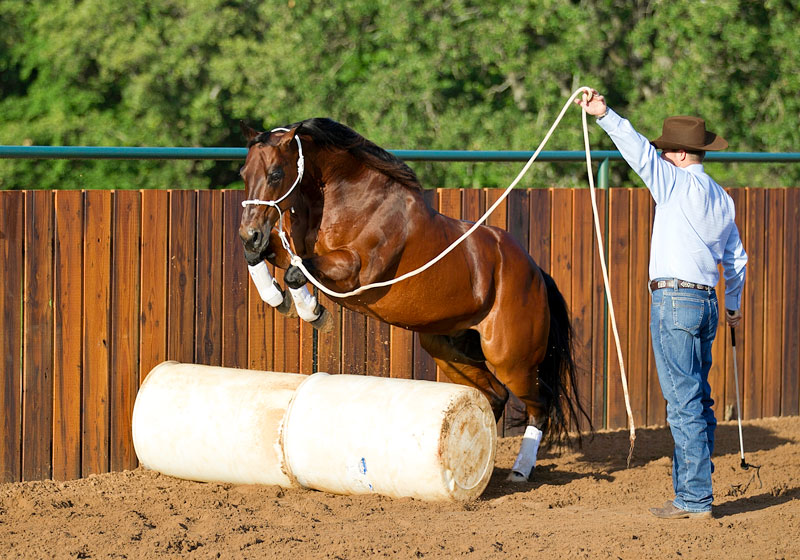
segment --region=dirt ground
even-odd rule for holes
[[[800,417],[748,421],[743,428],[747,461],[760,466],[761,485],[739,466],[736,422],[720,423],[716,457],[714,520],[662,521],[649,516],[646,509],[671,498],[671,438],[667,429],[639,429],[632,469],[624,468],[628,448],[627,431],[599,432],[579,450],[541,454],[531,483],[515,485],[505,482],[519,444],[519,438],[500,439],[494,476],[480,500],[469,503],[435,503],[370,496],[341,496],[313,491],[194,482],[175,479],[142,469],[94,476],[71,482],[46,481],[0,484],[0,558],[375,558],[608,558],[799,558],[800,546]]]

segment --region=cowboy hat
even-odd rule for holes
[[[657,148],[664,150],[709,151],[723,150],[729,146],[724,138],[706,130],[704,120],[698,117],[684,116],[673,116],[664,120],[661,136],[650,143]]]

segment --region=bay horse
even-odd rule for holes
[[[388,280],[418,268],[438,255],[473,224],[441,215],[426,204],[417,176],[405,163],[346,126],[327,118],[313,118],[263,133],[241,124],[249,150],[240,174],[252,204],[244,206],[239,232],[247,261],[252,266],[266,260],[285,270],[284,281],[292,289],[298,289],[308,281],[298,267],[292,265],[276,234],[279,217],[293,253],[301,257],[307,271],[329,289],[344,293],[369,283]],[[498,420],[511,392],[526,405],[529,424],[545,434],[545,443],[562,442],[579,412],[588,419],[578,397],[571,328],[566,304],[554,281],[504,229],[482,225],[445,258],[422,273],[390,286],[368,290],[355,296],[332,299],[344,307],[418,333],[420,343],[452,381],[477,388],[487,397]],[[531,467],[524,466],[512,470],[511,480],[527,480]],[[305,165],[297,166],[302,151]]]

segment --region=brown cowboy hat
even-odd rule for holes
[[[684,116],[673,116],[664,120],[661,136],[650,143],[657,148],[664,150],[709,151],[723,150],[729,146],[724,138],[706,130],[704,120],[698,117]]]

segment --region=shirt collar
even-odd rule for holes
[[[699,163],[695,164],[693,164],[686,167],[684,169],[689,172],[696,175],[703,174],[704,172],[704,168],[703,164]]]

